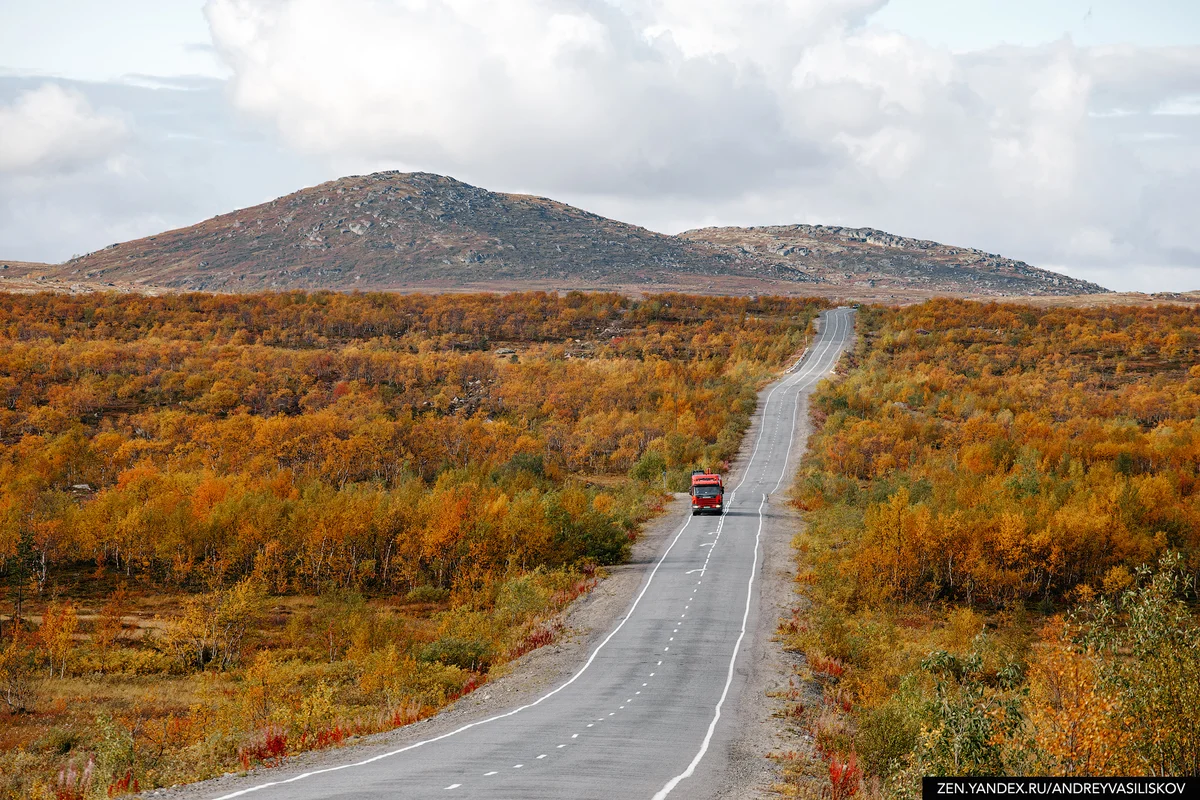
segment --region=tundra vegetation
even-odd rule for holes
[[[519,656],[554,639],[564,607],[592,586],[599,570],[626,557],[640,522],[656,510],[666,489],[683,489],[692,466],[718,467],[733,455],[755,405],[755,390],[802,348],[818,303],[795,300],[565,294],[424,296],[281,293],[245,296],[0,295],[0,575],[5,591],[0,627],[0,798],[104,798],[277,762],[288,755],[419,720],[486,682]]]
[[[901,309],[865,308],[859,318],[860,342],[838,379],[822,383],[812,400],[815,432],[791,493],[807,524],[796,538],[799,604],[779,625],[784,642],[807,657],[793,682],[786,713],[815,746],[778,754],[788,795],[918,797],[921,775],[1200,775],[1200,627],[1195,614],[1200,558],[1200,312],[1182,308],[1046,309],[940,300]]]

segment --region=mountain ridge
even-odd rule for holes
[[[52,267],[45,274],[57,280],[156,287],[177,291],[245,292],[271,290],[407,290],[494,286],[631,289],[674,286],[740,293],[759,292],[822,294],[872,289],[989,296],[1089,294],[1106,291],[1102,287],[978,250],[905,237],[870,228],[810,225],[703,228],[672,236],[614,220],[551,199],[530,195],[492,192],[448,177],[429,173],[384,172],[336,179],[257,205],[222,214],[193,225],[110,246]]]

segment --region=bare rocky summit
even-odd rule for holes
[[[46,269],[45,279],[91,285],[142,286],[173,290],[232,292],[299,289],[382,290],[477,288],[682,288],[720,293],[876,294],[870,288],[971,295],[1074,295],[1104,291],[1101,287],[979,251],[900,237],[874,230],[803,225],[747,228],[711,228],[670,236],[609,219],[546,198],[491,192],[441,175],[385,172],[339,179],[184,228],[109,247]]]

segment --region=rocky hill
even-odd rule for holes
[[[808,226],[703,229],[672,237],[602,217],[549,199],[491,192],[444,176],[388,172],[339,179],[181,229],[109,247],[47,269],[45,279],[71,283],[226,292],[296,289],[373,290],[476,288],[675,288],[719,292],[877,294],[869,289],[981,295],[1084,294],[1103,288],[974,250],[908,239],[872,230]]]
[[[751,259],[777,272],[795,271],[797,279],[850,287],[887,288],[987,295],[1073,295],[1099,293],[1109,291],[1099,285],[1030,266],[1026,263],[977,250],[899,236],[870,228],[853,228],[817,225],[790,225],[782,226],[709,228],[683,232],[678,238],[719,247],[734,258]]]

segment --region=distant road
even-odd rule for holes
[[[717,792],[729,767],[731,743],[738,737],[732,720],[746,680],[738,665],[765,642],[754,640],[762,537],[771,524],[770,506],[781,504],[801,452],[795,444],[802,399],[831,371],[852,336],[853,310],[838,309],[822,314],[819,333],[805,358],[763,393],[745,445],[741,468],[727,479],[726,510],[723,516],[680,517],[676,534],[668,538],[627,612],[568,681],[531,703],[464,726],[451,732],[355,762],[355,750],[345,750],[346,764],[303,772],[281,768],[265,782],[217,796],[294,800],[448,798],[554,798],[706,798]]]

